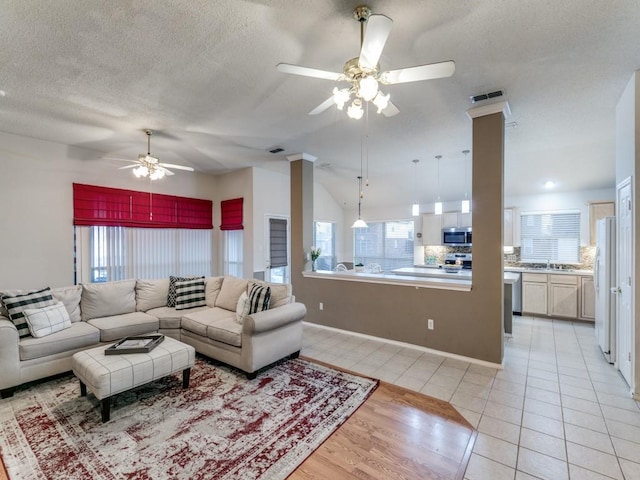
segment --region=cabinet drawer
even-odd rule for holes
[[[557,284],[578,285],[578,277],[573,275],[562,275],[548,274],[549,283]]]
[[[522,273],[522,281],[525,282],[534,282],[547,283],[547,274],[527,273]]]

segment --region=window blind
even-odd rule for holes
[[[153,228],[213,229],[212,210],[212,201],[129,190],[73,183],[74,225],[83,226],[111,226]]]
[[[284,267],[288,265],[287,244],[287,221],[284,219],[279,219],[269,218],[269,227],[270,237],[269,241],[270,249],[270,264],[271,268]]]
[[[566,213],[522,213],[521,218],[521,262],[544,263],[548,261],[558,263],[579,263],[580,253],[580,213],[576,212]]]
[[[221,202],[221,223],[220,230],[243,230],[243,198],[237,198],[235,199],[225,200]]]

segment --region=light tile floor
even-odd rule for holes
[[[614,367],[606,362],[597,345],[593,326],[588,324],[523,316],[514,318],[513,336],[505,341],[504,370],[498,370],[384,342],[305,325],[303,355],[449,401],[479,432],[465,476],[467,480],[515,480],[542,479],[557,480],[640,479],[640,405],[630,397],[628,386]]]

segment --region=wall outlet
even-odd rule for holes
[[[322,312],[323,308],[323,302],[320,302],[319,305],[319,310],[321,310]]]
[[[427,326],[429,330],[433,330],[434,328],[434,320],[432,319],[428,319],[428,324]]]

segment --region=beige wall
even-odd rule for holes
[[[312,278],[305,278],[293,271],[293,287],[296,298],[307,305],[307,321],[323,325],[400,341],[501,364],[502,357],[503,272],[502,267],[503,152],[504,124],[502,112],[475,119],[473,123],[474,153],[473,183],[474,227],[474,272],[472,292],[463,292]],[[292,189],[292,253],[300,252],[308,246],[305,234],[309,226],[305,221],[300,205],[304,204],[305,189],[314,183],[301,169],[292,166],[291,175]],[[427,331],[427,318],[433,319],[436,327],[433,331]],[[292,267],[305,268],[304,262],[294,263]],[[324,310],[318,309],[322,301]]]

